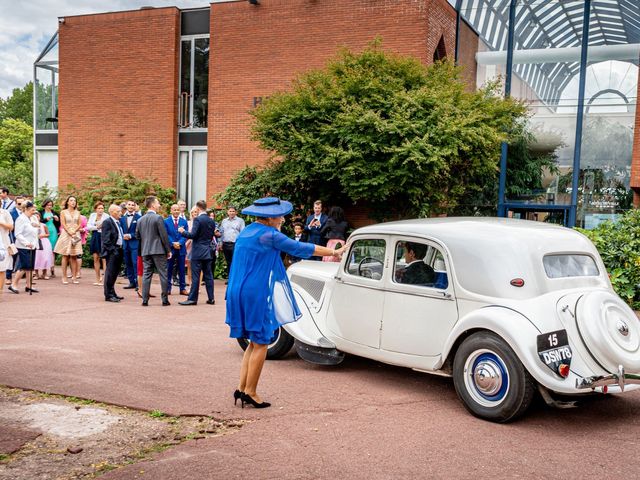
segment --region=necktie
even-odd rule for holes
[[[178,228],[178,219],[174,219],[174,224],[176,231]]]
[[[130,228],[132,222],[133,216],[132,214],[127,214],[127,228]]]

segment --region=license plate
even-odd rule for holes
[[[560,364],[564,364],[570,366],[572,355],[572,351],[568,343],[568,338],[566,330],[560,330],[546,333],[537,336],[537,346],[538,354],[543,363],[557,374]]]

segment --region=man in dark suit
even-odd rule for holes
[[[114,286],[121,268],[123,256],[123,250],[124,236],[120,222],[121,212],[120,206],[116,205],[111,205],[108,210],[109,218],[102,222],[101,247],[101,257],[105,259],[106,265],[103,282],[105,301],[117,303],[124,298],[116,294]]]
[[[406,284],[422,285],[427,286],[435,281],[435,273],[432,267],[424,263],[424,259],[428,250],[428,246],[424,244],[411,242],[405,242],[405,260],[407,265],[402,274],[401,283]]]
[[[313,207],[314,213],[308,217],[305,224],[304,231],[308,237],[307,242],[323,246],[324,243],[321,232],[327,221],[328,217],[322,213],[322,203],[320,200],[316,200]],[[313,256],[309,260],[316,260],[320,261],[323,257]]]
[[[164,219],[157,213],[161,207],[160,203],[156,197],[150,196],[145,199],[146,214],[138,222],[135,233],[136,237],[139,242],[140,253],[143,261],[142,300],[142,306],[148,306],[149,294],[154,265],[160,277],[162,305],[166,306],[170,305],[168,298],[167,260],[171,258],[171,246],[164,223]]]
[[[178,204],[174,204],[171,208],[171,214],[164,222],[167,233],[172,246],[172,255],[168,263],[168,277],[169,279],[168,294],[172,293],[171,292],[173,274],[177,269],[178,273],[179,286],[181,295],[189,295],[186,291],[185,273],[186,259],[186,238],[182,236],[178,230],[181,227],[187,230],[188,226],[187,219],[180,217],[180,208]]]
[[[212,263],[215,258],[215,254],[212,246],[212,242],[215,232],[216,226],[214,220],[209,217],[206,212],[207,208],[205,201],[201,200],[196,203],[198,214],[192,221],[192,227],[190,232],[183,227],[179,228],[179,232],[186,238],[192,239],[191,254],[191,268],[192,272],[190,292],[187,300],[179,303],[182,305],[196,305],[198,300],[200,277],[202,271],[208,297],[207,304],[215,304],[213,282]]]
[[[137,276],[137,262],[139,242],[136,236],[137,223],[141,217],[135,210],[137,205],[132,200],[126,201],[126,212],[120,219],[122,229],[124,233],[124,243],[123,250],[126,268],[126,272],[129,283],[124,289],[138,289]]]

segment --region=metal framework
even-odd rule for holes
[[[637,0],[448,0],[458,13],[477,33],[490,50],[506,52],[506,76],[505,95],[510,95],[510,81],[514,74],[530,86],[540,101],[553,110],[557,105],[566,86],[575,76],[579,75],[578,103],[573,170],[571,204],[555,206],[551,208],[565,210],[566,225],[572,226],[576,224],[577,202],[577,190],[581,151],[582,129],[585,101],[585,79],[588,62],[588,49],[592,47],[640,44],[640,10]],[[513,64],[513,52],[546,49],[562,49],[577,48],[580,52],[579,60]],[[549,209],[550,205],[523,205],[506,203],[505,191],[508,150],[506,144],[502,146],[498,209],[498,216],[506,216],[508,209],[542,210]],[[640,59],[636,57],[631,62],[638,65]]]

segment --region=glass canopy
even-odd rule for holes
[[[35,94],[34,105],[34,127],[36,131],[54,131],[58,129],[58,92],[59,70],[58,45],[58,33],[56,33],[49,41],[37,59],[34,64],[34,90]]]
[[[530,129],[536,138],[535,153],[552,156],[558,169],[546,174],[538,188],[514,194],[507,183],[501,192],[499,214],[506,215],[509,210],[527,217],[527,211],[559,216],[567,224],[591,227],[604,219],[615,218],[616,214],[631,207],[630,179],[638,85],[640,50],[640,9],[634,0],[448,0],[461,17],[479,35],[476,82],[478,86],[497,78],[510,88],[510,95],[526,102],[531,112]],[[509,82],[506,82],[508,56],[512,60]],[[512,50],[508,49],[509,33],[513,33]],[[506,152],[507,171],[512,153]],[[504,179],[507,175],[504,169],[501,173]],[[514,20],[510,26],[510,14]]]

